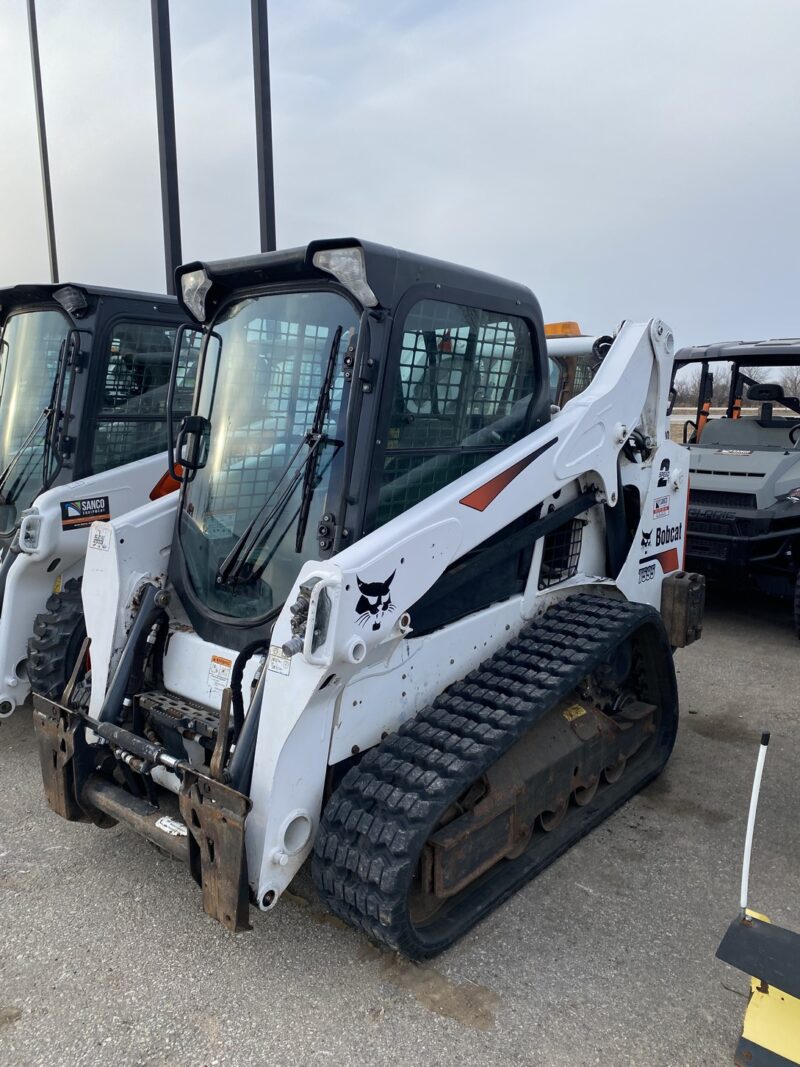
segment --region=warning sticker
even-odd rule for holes
[[[562,714],[566,721],[571,722],[585,715],[587,711],[581,705],[574,704],[563,710]]]
[[[108,552],[110,548],[111,540],[111,528],[107,526],[97,525],[91,531],[89,537],[89,548],[101,551]]]
[[[60,502],[62,529],[74,529],[88,527],[95,521],[107,521],[111,518],[109,500],[108,496],[99,496],[90,498],[66,501]]]
[[[209,693],[221,692],[228,686],[232,667],[232,660],[215,654],[211,656],[211,661],[207,678],[207,686]]]
[[[272,645],[269,649],[267,664],[267,670],[286,676],[290,675],[291,665],[291,658],[285,654],[280,646]]]

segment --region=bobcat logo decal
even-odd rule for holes
[[[652,538],[652,529],[649,531],[642,531],[641,543],[641,547],[645,549],[650,547]]]
[[[378,631],[385,615],[396,610],[395,606],[391,601],[390,587],[396,572],[393,572],[385,582],[363,582],[357,575],[357,582],[361,595],[356,605],[357,623],[363,628],[372,619],[372,631]]]

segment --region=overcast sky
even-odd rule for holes
[[[796,0],[400,0],[270,0],[270,21],[278,245],[294,246],[322,236],[354,235],[469,264],[526,283],[538,294],[547,320],[576,317],[587,332],[608,332],[623,318],[663,317],[674,327],[679,345],[722,339],[800,335],[797,258],[800,245],[800,2]],[[164,289],[150,10],[148,0],[37,0],[61,278],[154,290]],[[184,261],[258,252],[251,39],[248,0],[171,0]],[[0,285],[47,279],[48,269],[24,0],[0,0],[0,108],[3,142],[0,169]]]

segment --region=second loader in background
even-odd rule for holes
[[[0,719],[11,714],[32,689],[54,696],[61,694],[85,632],[79,586],[92,521],[117,516],[178,485],[166,477],[167,385],[176,330],[183,317],[175,298],[92,286],[45,284],[0,289]],[[191,334],[186,340],[176,412],[192,390]]]

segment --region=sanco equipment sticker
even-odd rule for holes
[[[95,521],[108,521],[111,517],[108,496],[98,496],[90,498],[61,502],[61,519],[62,529],[71,529],[88,527]]]

